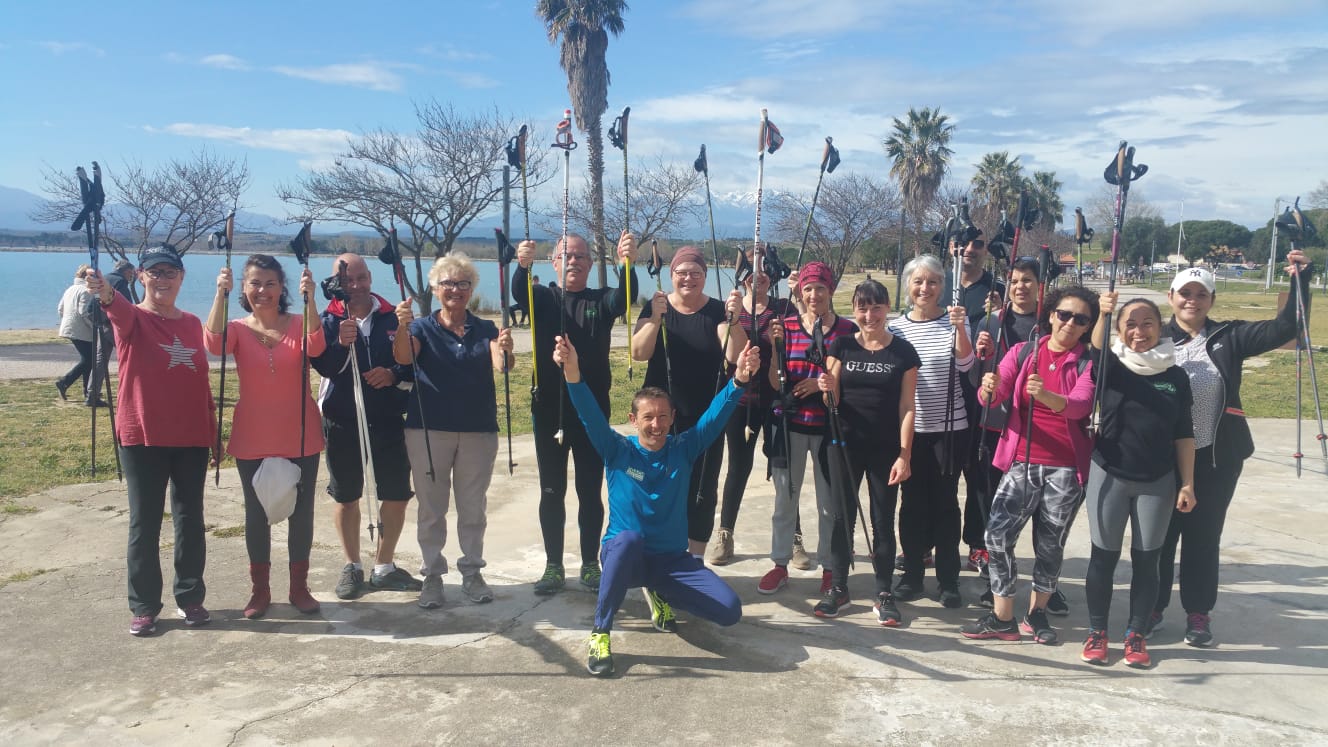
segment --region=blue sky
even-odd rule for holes
[[[670,2],[635,0],[626,17],[627,31],[610,42],[610,114],[632,105],[632,158],[690,161],[706,142],[717,201],[740,205],[754,189],[758,110],[765,106],[786,137],[785,149],[767,159],[767,189],[809,189],[814,185],[823,137],[831,134],[843,152],[843,168],[884,177],[888,166],[878,143],[908,107],[939,106],[956,124],[953,178],[966,182],[984,152],[1007,149],[1031,169],[1056,170],[1069,211],[1103,191],[1101,173],[1120,139],[1129,139],[1152,169],[1137,191],[1174,222],[1184,199],[1186,218],[1226,218],[1251,225],[1268,219],[1275,197],[1307,192],[1328,175],[1328,10],[1323,0],[1126,0],[1090,4],[1043,0],[988,2],[709,0]],[[99,158],[111,170],[126,158],[149,165],[205,147],[248,160],[255,182],[243,200],[255,211],[284,217],[274,186],[331,160],[353,134],[372,128],[413,129],[413,102],[437,98],[462,109],[501,108],[548,130],[567,104],[566,79],[530,2],[236,2],[218,4],[160,2],[10,4],[0,34],[0,99],[8,104],[0,125],[0,184],[38,192],[43,163],[64,169]],[[610,173],[616,173],[618,152],[606,154]]]

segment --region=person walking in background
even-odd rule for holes
[[[428,275],[439,309],[426,318],[414,319],[409,298],[396,307],[397,324],[410,332],[394,336],[392,352],[398,365],[409,366],[414,358],[423,405],[408,410],[405,437],[419,500],[417,534],[423,558],[421,572],[424,578],[418,604],[427,610],[441,607],[444,601],[442,577],[449,569],[443,552],[447,538],[447,510],[455,492],[457,542],[461,555],[456,565],[462,576],[462,592],[472,603],[491,603],[494,595],[481,574],[487,518],[487,494],[498,449],[497,399],[493,371],[510,371],[514,363],[511,329],[499,330],[493,322],[478,318],[467,309],[480,277],[467,256],[454,252],[436,260]],[[429,477],[431,452],[434,475]]]
[[[186,627],[208,624],[211,614],[206,610],[204,492],[210,449],[215,442],[216,417],[200,319],[175,306],[185,275],[182,259],[173,248],[165,246],[146,250],[140,257],[139,273],[144,287],[144,301],[133,306],[93,271],[86,286],[115,329],[119,371],[116,434],[127,487],[129,510],[127,573],[132,636],[152,635],[162,606],[163,581],[160,564],[160,535],[168,487],[173,535],[174,576],[173,597]]]
[[[89,265],[83,264],[77,268],[73,282],[64,292],[57,306],[57,311],[61,319],[58,335],[71,341],[79,357],[78,362],[56,381],[55,385],[62,400],[68,400],[67,391],[76,380],[81,380],[84,399],[89,402],[97,401],[97,394],[89,391],[88,384],[95,361],[96,331],[94,326],[91,305],[95,301],[87,286],[86,277],[90,269]],[[105,406],[105,402],[98,402],[98,406]]]
[[[223,318],[224,298],[234,285],[230,268],[222,267],[217,280],[217,291],[204,335],[209,353],[222,354],[222,329],[226,328],[225,350],[234,360],[241,393],[236,402],[227,452],[235,458],[245,500],[245,534],[252,587],[251,597],[242,611],[247,619],[263,617],[270,605],[271,532],[269,518],[255,487],[255,475],[267,460],[287,459],[299,468],[294,509],[288,520],[289,602],[304,614],[317,613],[321,605],[309,592],[307,580],[313,535],[314,498],[320,455],[324,445],[318,408],[307,390],[300,392],[307,375],[302,345],[313,359],[326,350],[323,328],[319,325],[313,277],[306,267],[299,283],[311,327],[306,336],[302,331],[303,315],[288,313],[291,303],[282,266],[270,255],[254,254],[244,264],[239,299],[240,306],[250,313],[246,318],[229,321]]]

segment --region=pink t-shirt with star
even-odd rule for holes
[[[115,293],[111,305],[103,307],[114,329],[119,369],[119,390],[117,395],[116,432],[123,446],[185,447],[209,447],[215,444],[216,413],[209,378],[209,366],[204,347],[203,328],[198,317],[185,312],[177,319],[167,319],[131,304]]]

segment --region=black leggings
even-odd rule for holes
[[[301,475],[297,488],[297,496],[295,508],[288,520],[288,558],[290,563],[309,561],[314,529],[314,496],[321,453],[291,460],[300,468]],[[263,459],[237,459],[236,463],[242,486],[245,500],[245,533],[247,550],[250,564],[269,563],[271,558],[271,529],[266,512],[258,499],[253,486],[253,478]]]
[[[891,469],[899,454],[898,446],[888,451],[884,448],[849,449],[849,459],[853,489],[847,522],[835,521],[831,544],[831,570],[833,584],[846,590],[849,565],[852,558],[852,534],[855,530],[860,489],[864,476],[867,480],[872,536],[871,551],[877,593],[890,593],[896,547],[894,525],[899,486],[888,484]],[[847,439],[850,444],[867,442],[851,435]]]
[[[993,497],[1005,473],[992,465],[992,457],[1001,434],[997,431],[981,429],[981,444],[969,450],[970,458],[964,469],[966,496],[963,518],[962,540],[971,548],[985,549],[985,535],[987,519],[990,515]],[[1036,523],[1038,514],[1033,514]]]
[[[727,468],[720,512],[720,527],[731,531],[735,528],[736,520],[754,461],[754,454],[758,434],[767,440],[770,434],[764,430],[768,416],[768,408],[757,407],[753,410],[742,405],[733,412],[725,428],[725,438],[727,445]],[[753,432],[749,439],[746,432],[749,412]]]
[[[203,603],[206,593],[203,577],[206,558],[204,511],[204,489],[209,460],[209,447],[155,447],[137,445],[119,447],[128,490],[129,522],[127,555],[128,599],[131,612],[136,615],[157,615],[162,609],[163,582],[160,561],[160,538],[167,491],[169,486],[174,534],[174,600],[180,608]]]
[[[718,497],[718,483],[721,470],[724,451],[724,439],[718,437],[692,465],[692,470],[687,494],[688,504],[688,535],[690,541],[708,542],[713,531]],[[676,430],[680,433],[695,426],[697,422],[680,419],[677,423]]]
[[[1090,630],[1106,631],[1113,590],[1115,568],[1121,556],[1121,551],[1106,550],[1094,545],[1091,550],[1091,556],[1086,575],[1085,586]],[[1145,550],[1131,549],[1132,575],[1130,589],[1130,608],[1128,628],[1133,631],[1146,632],[1154,601],[1157,597],[1158,581],[1158,559],[1160,550]]]
[[[1220,458],[1215,466],[1212,446],[1195,450],[1194,491],[1198,501],[1190,513],[1173,512],[1159,562],[1159,591],[1155,609],[1160,612],[1168,606],[1171,596],[1177,547],[1180,546],[1180,593],[1182,605],[1187,613],[1208,613],[1215,607],[1218,587],[1220,539],[1229,507],[1243,467],[1243,460]]]
[[[911,477],[903,483],[899,533],[905,559],[904,580],[920,586],[924,573],[924,556],[928,550],[934,548],[936,577],[942,589],[957,590],[959,571],[958,551],[961,532],[961,519],[957,496],[960,468],[965,455],[969,436],[968,428],[953,432],[949,475],[941,466],[947,436],[944,432],[915,434],[911,464]]]
[[[570,451],[575,469],[575,488],[579,504],[578,519],[582,564],[597,564],[605,515],[601,491],[604,478],[604,468],[602,459],[589,440],[582,424],[569,402],[567,406],[563,443],[559,444],[555,438],[557,418],[556,412],[538,411],[534,413],[534,435],[541,491],[538,513],[548,563],[563,567],[564,525],[566,521],[567,464]]]

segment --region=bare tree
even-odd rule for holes
[[[519,128],[513,119],[495,110],[477,114],[460,113],[451,106],[432,101],[415,105],[420,131],[411,135],[376,129],[350,141],[345,154],[330,169],[309,173],[293,183],[279,185],[277,195],[304,218],[339,221],[371,228],[386,238],[392,225],[401,224],[407,235],[399,235],[400,248],[414,259],[414,279],[406,277],[406,288],[425,314],[432,306],[423,258],[426,253],[439,258],[449,253],[457,239],[472,222],[492,209],[502,195],[506,140]],[[527,182],[532,188],[542,183],[543,149],[531,148],[527,160]]]
[[[103,223],[101,237],[109,253],[118,258],[127,258],[127,254],[163,242],[172,244],[183,254],[222,225],[228,212],[238,206],[239,197],[249,185],[250,177],[247,162],[222,157],[203,148],[186,160],[172,159],[153,169],[127,160],[118,171],[108,171],[107,201],[102,212]],[[69,222],[83,209],[77,178],[48,166],[43,169],[43,190],[49,199],[31,215],[35,220],[52,223]]]
[[[604,186],[604,220],[610,245],[616,245],[617,236],[624,227],[632,231],[640,244],[655,239],[673,238],[680,229],[705,218],[702,175],[690,166],[667,162],[658,157],[647,166],[634,168],[629,175],[630,224],[624,216],[623,188],[616,182]],[[591,196],[593,188],[588,179],[573,195],[569,207],[569,225],[588,235],[593,233],[594,219]],[[561,234],[561,214],[540,220],[541,228],[555,235]]]
[[[836,277],[841,277],[845,270],[854,264],[859,249],[879,234],[885,227],[899,221],[902,204],[897,191],[891,186],[856,173],[847,173],[826,179],[808,233],[807,223],[811,194],[781,193],[772,200],[776,234],[785,242],[799,248],[805,231],[808,236],[807,252],[802,261],[821,260],[830,266]]]

